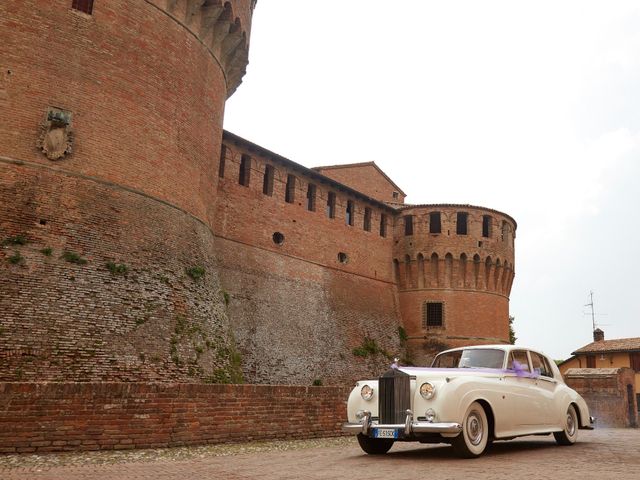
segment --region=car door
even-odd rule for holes
[[[535,389],[537,393],[537,397],[536,402],[541,406],[540,413],[539,423],[547,427],[555,425],[561,424],[562,420],[558,417],[560,413],[557,410],[556,404],[554,400],[558,383],[554,376],[548,359],[543,355],[533,351],[529,351],[533,372],[535,376]]]
[[[536,379],[532,376],[529,356],[527,350],[512,350],[509,354],[506,367],[507,369],[503,379],[505,385],[506,405],[509,418],[504,420],[504,425],[501,426],[505,432],[510,431],[512,435],[526,433],[536,430],[533,426],[539,423],[542,406],[539,401],[535,383]]]

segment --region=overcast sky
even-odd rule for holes
[[[510,312],[515,317],[516,343],[542,349],[559,360],[592,340],[588,292],[594,291],[596,319],[606,338],[640,337],[640,184],[640,1],[500,1],[260,0],[254,14],[249,67],[243,83],[227,104],[225,128],[307,167],[374,160],[408,195],[406,203],[455,203],[480,205],[506,212],[518,221],[516,244],[516,276],[511,295]]]

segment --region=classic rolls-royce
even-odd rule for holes
[[[553,434],[559,445],[570,445],[576,442],[578,429],[592,429],[594,421],[583,398],[575,391],[566,385],[555,363],[540,352],[514,345],[484,345],[446,350],[436,356],[430,368],[408,367],[398,366],[396,361],[389,371],[377,379],[358,381],[349,396],[347,407],[348,422],[343,425],[343,430],[355,434],[361,448],[368,454],[385,454],[396,441],[415,441],[425,443],[450,443],[458,456],[469,458],[480,456],[492,440],[508,440],[519,436]]]

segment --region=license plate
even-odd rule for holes
[[[398,438],[398,434],[396,429],[391,429],[377,428],[375,429],[374,430],[374,438],[391,438],[396,439]]]

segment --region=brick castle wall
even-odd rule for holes
[[[589,407],[591,416],[596,417],[596,426],[607,427],[638,427],[638,409],[635,393],[635,372],[628,368],[606,368],[588,369],[582,368],[580,369],[569,369],[564,375],[566,383],[583,397]],[[627,394],[629,384],[631,388],[631,395]]]
[[[247,381],[262,383],[310,384],[316,379],[326,384],[350,382],[362,376],[377,375],[391,364],[392,356],[400,353],[398,329],[400,322],[396,290],[389,258],[392,243],[391,218],[392,210],[379,202],[373,202],[337,186],[313,177],[313,173],[290,165],[253,148],[247,143],[235,142],[226,140],[224,176],[219,181],[216,230],[222,286],[229,296],[229,315],[239,349],[243,357],[243,370]],[[373,340],[384,353],[371,353],[364,357],[354,355],[353,350],[362,346],[366,338]],[[243,156],[250,159],[251,170],[248,186],[239,185],[240,163]],[[273,186],[266,195],[263,189],[266,167],[274,168]],[[295,188],[291,204],[284,200],[289,175],[295,176]],[[329,191],[335,194],[335,216],[329,219],[326,208]],[[315,208],[309,211],[307,195],[309,183],[315,185]],[[381,237],[379,227],[381,215],[386,215],[389,224],[386,236]],[[347,201],[353,202],[353,226],[346,223]],[[371,209],[371,230],[364,229],[364,208]],[[273,240],[275,233],[283,235],[281,244]],[[339,258],[340,252],[347,256],[343,263]]]
[[[244,68],[253,1],[245,0],[189,8],[188,2],[114,0],[95,3],[91,16],[72,9],[70,0],[12,1],[0,3],[0,106],[8,119],[0,128],[0,378],[6,380],[79,380],[227,381],[238,376],[237,361],[217,272],[212,227],[215,208],[218,159],[221,145],[224,102],[240,81]],[[38,146],[52,107],[70,114],[73,150],[55,161],[46,157]]]
[[[11,453],[148,448],[278,439],[300,439],[341,435],[340,427],[346,418],[346,402],[350,388],[340,387],[314,387],[230,385],[116,383],[0,383],[0,404],[4,406],[0,411],[0,453]]]

